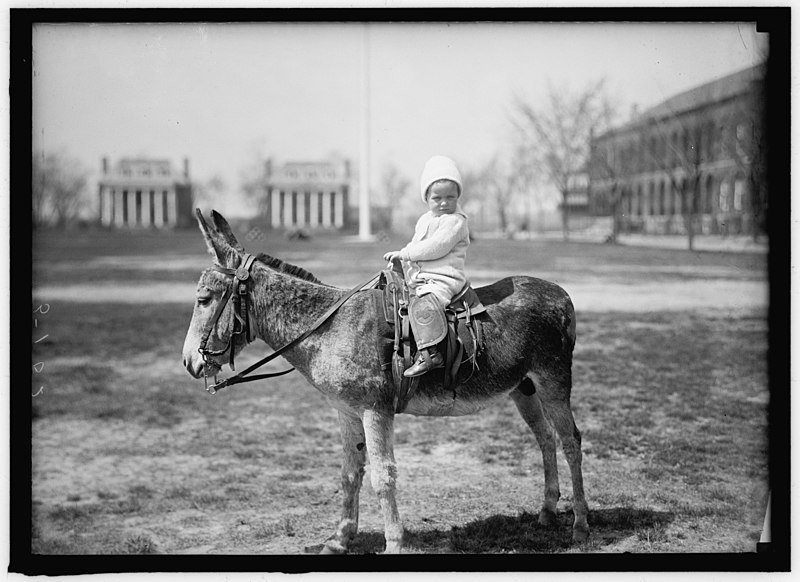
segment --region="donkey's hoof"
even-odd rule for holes
[[[398,544],[394,544],[388,545],[388,543],[383,553],[386,554],[399,554],[403,553],[402,545]]]
[[[583,543],[587,541],[589,537],[589,532],[588,527],[584,526],[578,526],[573,528],[573,532],[572,541],[577,544]]]
[[[319,555],[341,555],[347,553],[347,549],[338,542],[336,541],[330,540],[325,543],[322,549],[319,553]]]
[[[556,513],[546,508],[542,508],[539,514],[538,521],[540,525],[551,527],[557,525],[557,518]]]

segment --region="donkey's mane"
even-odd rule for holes
[[[279,259],[263,253],[259,253],[257,256],[257,260],[269,267],[279,271],[306,281],[320,284],[324,284],[318,278],[308,271],[302,268],[285,262]]]

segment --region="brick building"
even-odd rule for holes
[[[177,173],[169,160],[136,158],[123,158],[115,166],[111,167],[107,158],[102,158],[102,173],[99,183],[99,214],[101,224],[105,226],[134,228],[141,227],[153,227],[158,228],[187,226],[193,224],[192,190],[189,174],[189,159],[184,159],[182,174]]]
[[[766,148],[762,128],[765,65],[761,64],[729,75],[674,96],[656,106],[633,117],[628,123],[592,138],[589,172],[589,208],[593,215],[614,215],[619,231],[661,234],[684,234],[690,226],[695,234],[757,233],[763,231],[766,208],[766,183],[765,174]]]

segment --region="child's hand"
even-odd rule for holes
[[[401,255],[400,251],[391,251],[384,254],[384,260],[391,263],[396,261],[400,261],[401,257],[400,255]]]

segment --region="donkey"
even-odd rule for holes
[[[526,276],[512,276],[475,290],[488,310],[482,315],[485,343],[475,373],[455,389],[444,391],[441,374],[430,373],[422,377],[404,412],[424,416],[456,416],[474,413],[509,395],[537,439],[544,463],[544,501],[537,520],[543,525],[556,525],[557,502],[560,496],[556,454],[557,436],[560,440],[571,472],[573,496],[573,542],[585,542],[589,532],[581,466],[581,438],[570,407],[572,355],[576,336],[576,319],[571,299],[563,289],[552,283]],[[373,289],[356,292],[318,329],[282,355],[337,411],[344,455],[341,467],[343,509],[336,531],[326,541],[322,553],[345,553],[358,530],[359,494],[369,454],[372,486],[378,497],[384,520],[385,553],[398,553],[402,551],[404,531],[395,498],[397,471],[393,450],[394,384],[381,367],[377,336],[381,311]],[[245,253],[225,219],[214,210],[210,227],[198,209],[197,218],[208,250],[217,265],[202,272],[197,288],[194,310],[183,348],[183,363],[193,378],[215,376],[228,360],[230,350],[239,353],[256,336],[276,350],[305,333],[316,319],[346,294],[345,290],[325,284],[305,270],[264,254],[250,263],[248,281],[252,298],[252,334],[238,334],[232,341],[236,315],[225,294],[232,283],[221,271],[231,272],[242,264]],[[213,314],[218,313],[219,318],[213,332],[205,334],[216,355],[204,357],[198,350]]]

